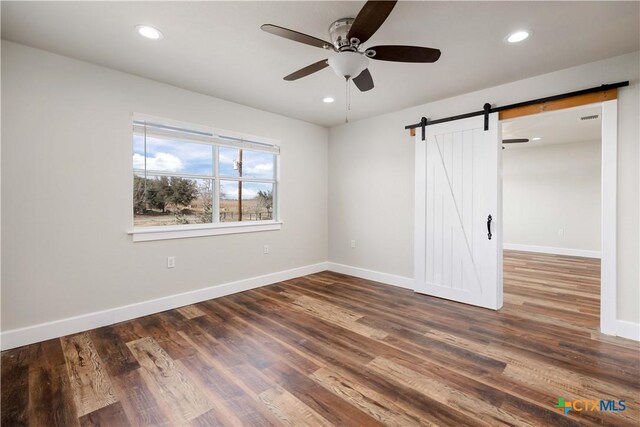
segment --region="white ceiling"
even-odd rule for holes
[[[601,106],[583,108],[582,107],[523,117],[502,123],[502,139],[519,138],[525,138],[530,139],[529,143],[504,144],[506,150],[528,148],[547,145],[601,140]],[[598,119],[581,120],[581,117],[592,116],[597,115]],[[531,140],[534,136],[542,139],[535,141]]]
[[[261,31],[260,24],[272,23],[328,40],[327,27],[336,19],[355,16],[365,2],[22,2],[2,1],[2,38],[131,73],[217,97],[326,126],[338,125],[344,121],[345,84],[329,68],[296,82],[284,82],[282,77],[302,67],[327,57],[326,51],[286,40]],[[407,64],[373,61],[370,67],[376,86],[374,90],[361,94],[353,87],[351,120],[368,117],[487,87],[638,50],[640,46],[640,2],[405,2],[397,5],[388,19],[366,45],[387,44],[421,45],[442,49],[442,57],[436,64]],[[133,29],[137,24],[150,24],[162,30],[166,38],[155,42],[140,38]],[[507,34],[519,28],[533,29],[535,35],[518,45],[509,45],[503,41]],[[337,99],[334,104],[323,104],[320,99],[329,95]]]

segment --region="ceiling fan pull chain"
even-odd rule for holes
[[[349,123],[350,98],[349,83],[349,82],[348,78],[345,78],[345,123]]]

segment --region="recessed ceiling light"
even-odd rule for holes
[[[528,31],[522,30],[511,33],[507,38],[508,43],[517,43],[522,41],[526,39],[532,34]]]
[[[326,97],[321,100],[325,103],[332,103],[336,100],[332,97]]]
[[[531,138],[532,141],[536,141],[541,140],[541,137],[535,137]]]
[[[163,35],[161,31],[153,27],[145,25],[137,25],[136,28],[137,32],[142,36],[146,38],[154,40],[158,40],[163,38]]]

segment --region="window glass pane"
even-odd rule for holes
[[[221,181],[220,190],[220,222],[252,221],[269,220],[273,219],[273,183],[261,183],[228,181]],[[243,191],[241,201],[239,201],[239,190]]]
[[[146,143],[146,170],[151,171],[174,172],[212,176],[213,156],[212,146],[205,144],[199,144],[177,140],[152,137],[147,136]],[[145,169],[144,142],[144,136],[134,135],[134,142],[133,165],[134,169]]]
[[[219,147],[219,172],[221,176],[235,177],[239,177],[241,172],[241,176],[251,178],[274,179],[274,161],[275,155],[271,153],[247,150],[240,150],[235,148]],[[242,154],[242,161],[240,164],[240,154]]]
[[[134,164],[134,168],[136,168],[136,158],[138,158],[138,162],[143,161],[143,166],[137,169],[144,169],[144,136],[139,134],[134,134],[133,139],[133,144]],[[135,157],[137,153],[138,157]]]
[[[224,147],[220,146],[219,149],[219,172],[220,176],[237,177],[239,176],[239,167],[238,163],[239,159],[239,149]]]
[[[208,223],[212,223],[212,179],[190,179],[178,177],[150,176],[145,177],[134,174],[134,186],[133,190],[134,208],[134,227]]]
[[[243,177],[266,179],[274,179],[274,155],[275,154],[257,151],[243,150],[242,173]]]

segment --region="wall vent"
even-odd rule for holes
[[[593,120],[598,118],[600,116],[596,114],[597,115],[593,115],[583,116],[579,119],[583,121],[588,120]]]

